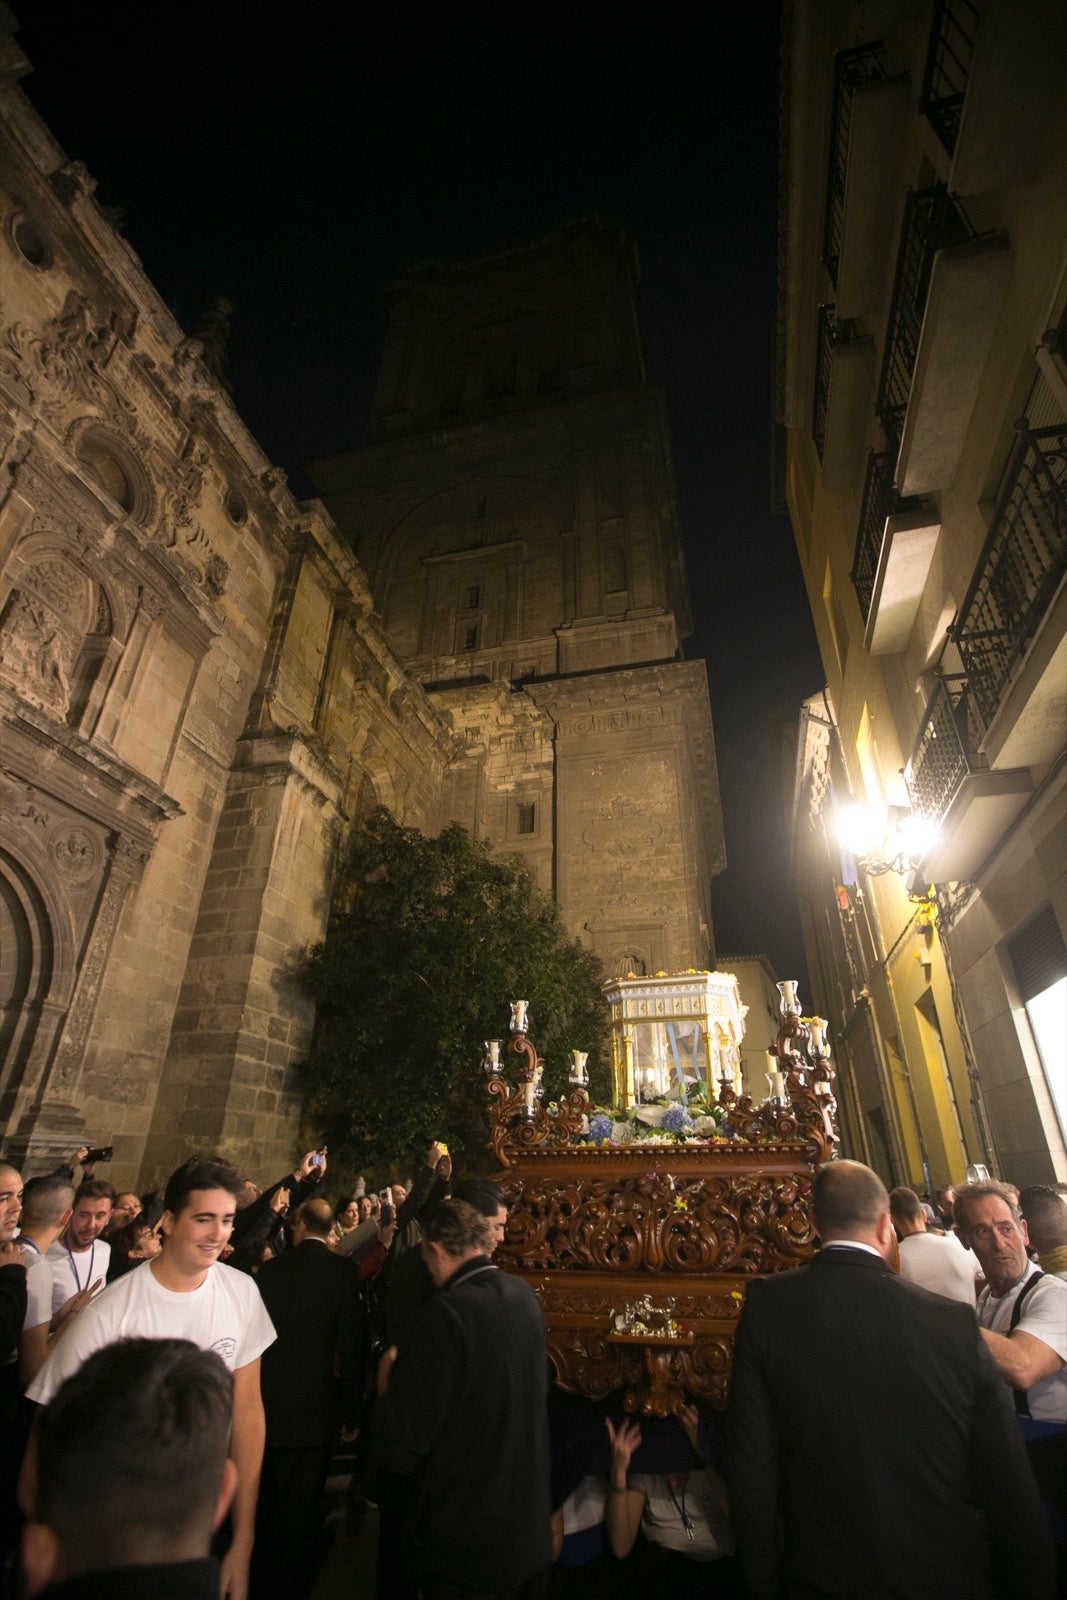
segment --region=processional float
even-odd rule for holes
[[[528,1002],[512,1002],[509,1039],[486,1042],[491,1139],[511,1213],[498,1261],[532,1283],[546,1315],[550,1359],[560,1387],[594,1400],[622,1390],[626,1409],[657,1417],[678,1411],[694,1396],[722,1408],[726,1400],[734,1330],[748,1280],[802,1264],[816,1251],[810,1208],[811,1179],[836,1146],[834,1077],[822,1019],[802,1017],[795,981],[779,983],[781,1022],[769,1059],[765,1097],[741,1082],[740,1045],[745,1025],[735,977],[720,972],[618,979],[606,986],[613,1029],[613,1105],[598,1112],[590,1104],[585,1053],[571,1051],[570,1094],[558,1103],[544,1103],[541,1060],[529,1035]]]

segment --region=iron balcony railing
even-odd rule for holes
[[[963,212],[942,184],[909,194],[904,215],[876,405],[887,438],[899,449],[909,397],[934,259],[939,250],[978,237]]]
[[[984,733],[995,716],[1013,674],[1048,609],[1067,570],[1067,423],[1031,431],[1025,418],[1017,425],[1019,437],[983,552],[952,635],[959,650],[975,712]]]
[[[837,284],[843,231],[848,152],[851,130],[852,97],[857,87],[887,75],[880,57],[883,42],[879,40],[836,54],[830,135],[829,158],[823,243],[823,260],[835,289]]]
[[[838,346],[850,343],[855,336],[855,324],[850,320],[837,320],[835,306],[823,303],[818,309],[818,321],[815,384],[812,417],[812,435],[821,461],[824,454],[833,353]]]
[[[912,811],[932,823],[940,823],[966,778],[978,765],[974,753],[977,747],[978,731],[974,724],[972,707],[967,684],[962,675],[938,677],[926,709],[925,716],[904,774]]]
[[[954,152],[973,60],[981,10],[972,0],[938,0],[934,8],[921,102],[921,108],[950,158]]]
[[[919,503],[914,497],[904,498],[897,493],[894,483],[894,470],[897,452],[895,448],[883,452],[869,452],[851,576],[865,624],[869,617],[887,517],[900,512],[916,509]]]

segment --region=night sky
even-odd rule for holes
[[[229,371],[239,412],[300,497],[313,492],[304,463],[355,446],[365,426],[384,331],[379,288],[416,261],[460,259],[537,237],[588,213],[621,223],[638,241],[643,272],[637,305],[648,376],[665,387],[696,624],[685,654],[708,660],[729,864],[713,890],[718,950],[767,954],[782,977],[805,975],[789,863],[783,727],[823,679],[789,524],[770,510],[777,189],[778,7],[765,0],[684,17],[679,6],[624,17],[615,7],[522,10],[466,4],[386,22],[367,9],[314,4],[268,13],[256,7],[14,1],[21,45],[35,69],[22,86],[69,155],[85,162],[159,291],[188,331],[217,293],[235,301]]]

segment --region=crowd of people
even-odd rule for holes
[[[54,1600],[300,1600],[311,1593],[322,1552],[322,1495],[337,1448],[355,1452],[349,1518],[378,1512],[378,1595],[389,1600],[537,1600],[552,1595],[618,1600],[669,1585],[673,1600],[694,1596],[954,1600],[1052,1597],[1067,1573],[1067,1195],[1056,1187],[977,1182],[924,1199],[849,1160],[824,1165],[813,1183],[813,1217],[822,1247],[808,1266],[750,1282],[735,1338],[730,1403],[724,1415],[687,1402],[676,1417],[639,1419],[552,1389],[541,1306],[528,1282],[493,1262],[508,1220],[503,1190],[485,1177],[455,1182],[448,1149],[433,1143],[407,1183],[328,1198],[326,1147],[311,1151],[266,1190],[215,1156],[187,1160],[157,1194],[117,1194],[79,1151],[57,1172],[27,1180],[0,1163],[0,1350],[5,1594]]]

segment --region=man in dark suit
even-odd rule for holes
[[[546,1591],[551,1561],[545,1323],[539,1302],[527,1283],[496,1268],[489,1258],[496,1241],[491,1221],[464,1201],[446,1201],[424,1219],[421,1249],[437,1291],[407,1328],[399,1352],[393,1346],[380,1362],[378,1381],[383,1400],[384,1458],[389,1471],[408,1475],[406,1552],[411,1579],[425,1600],[540,1600]]]
[[[313,1579],[318,1538],[318,1511],[332,1453],[340,1431],[352,1438],[359,1419],[365,1332],[355,1265],[333,1254],[327,1243],[333,1211],[325,1200],[306,1200],[297,1211],[293,1231],[294,1248],[262,1266],[256,1279],[278,1336],[260,1370],[266,1424],[266,1442],[260,1488],[252,1578],[252,1595],[284,1594],[291,1600],[306,1595]]]
[[[814,1221],[824,1247],[810,1265],[749,1284],[735,1342],[729,1413],[730,1500],[743,1571],[753,1600],[889,1600],[1033,1600],[1053,1594],[1052,1552],[1047,1527],[1006,1392],[980,1339],[973,1310],[903,1281],[889,1266],[894,1238],[886,1190],[875,1174],[857,1162],[841,1161],[823,1166],[813,1184]]]

